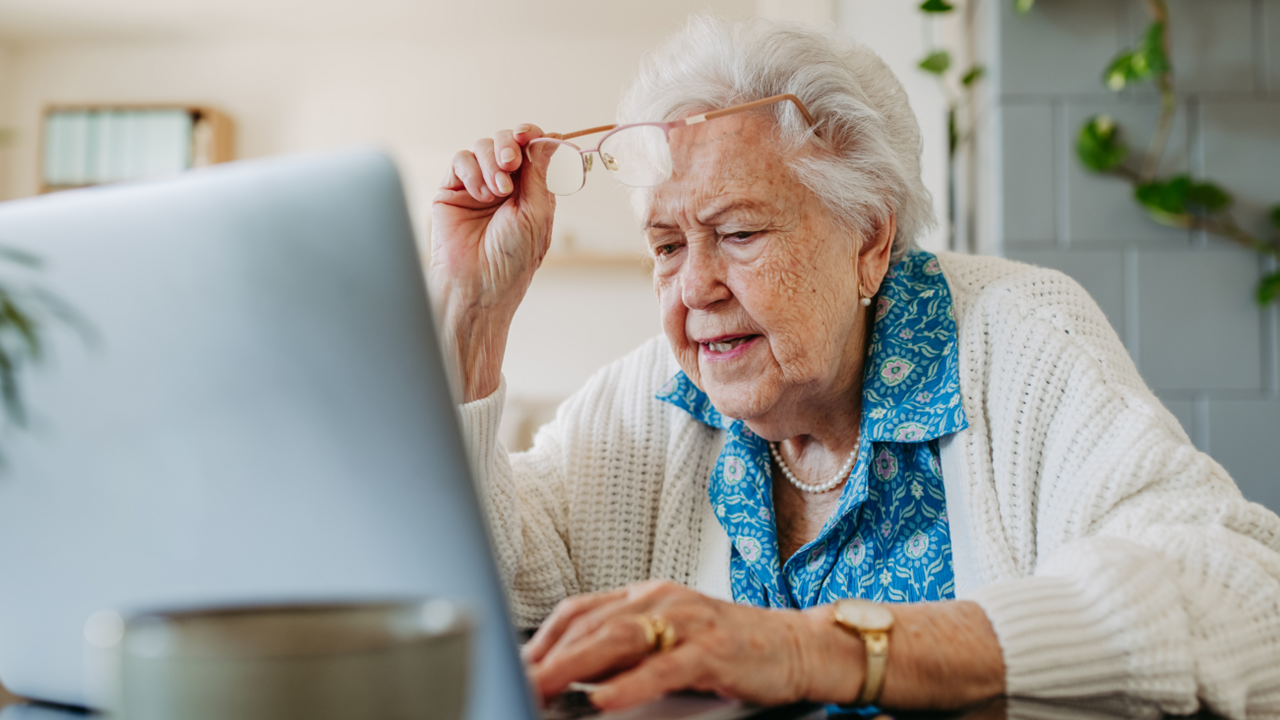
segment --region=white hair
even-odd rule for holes
[[[757,18],[733,22],[707,14],[697,14],[677,34],[645,58],[639,74],[620,102],[618,123],[671,120],[785,93],[795,94],[816,120],[812,129],[791,102],[769,105],[796,178],[814,193],[843,226],[866,239],[894,215],[897,225],[891,257],[895,264],[934,223],[930,194],[922,182],[920,168],[922,141],[919,127],[901,83],[874,52],[859,44],[796,25],[778,23]],[[818,153],[795,153],[805,142],[817,142]]]

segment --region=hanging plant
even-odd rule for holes
[[[1215,235],[1259,253],[1280,259],[1280,203],[1269,211],[1270,237],[1259,237],[1241,227],[1230,212],[1235,201],[1231,193],[1212,180],[1183,174],[1159,178],[1159,171],[1178,108],[1169,38],[1170,16],[1166,0],[1144,0],[1152,19],[1137,46],[1121,52],[1105,67],[1102,83],[1116,93],[1134,84],[1154,83],[1161,97],[1161,110],[1153,139],[1138,167],[1129,165],[1134,156],[1123,140],[1123,131],[1110,116],[1103,114],[1090,118],[1078,132],[1075,151],[1081,163],[1092,172],[1121,178],[1132,186],[1132,196],[1152,220],[1163,225]],[[942,80],[948,99],[952,157],[970,135],[957,129],[957,111],[967,99],[968,90],[984,75],[982,66],[973,67],[962,77],[961,88],[966,97],[956,98],[945,83],[945,75],[951,68],[951,55],[945,50],[934,48],[918,66]],[[1263,277],[1256,289],[1256,299],[1262,306],[1280,300],[1280,270]],[[954,6],[941,0],[926,0],[919,9],[931,15],[953,12]],[[1020,14],[1031,12],[1035,0],[1013,0]]]
[[[946,100],[948,109],[949,151],[953,159],[960,145],[971,137],[971,133],[960,128],[959,123],[960,110],[972,99],[970,91],[985,74],[985,68],[976,65],[969,68],[959,77],[959,92],[956,92],[946,78],[947,74],[953,67],[952,55],[947,49],[934,48],[917,64],[920,69],[934,76],[940,81]],[[942,15],[955,11],[956,6],[942,0],[926,0],[920,6],[920,10],[929,15]]]
[[[1170,18],[1166,0],[1145,0],[1152,20],[1137,46],[1121,53],[1110,63],[1103,75],[1103,83],[1113,91],[1120,91],[1131,85],[1150,82],[1156,84],[1161,100],[1161,112],[1153,139],[1139,169],[1126,164],[1130,152],[1122,142],[1120,129],[1109,116],[1101,115],[1089,119],[1079,133],[1076,150],[1080,161],[1090,170],[1124,179],[1132,186],[1134,199],[1156,223],[1181,229],[1202,231],[1234,242],[1253,251],[1280,259],[1280,210],[1279,204],[1270,213],[1272,238],[1255,236],[1240,226],[1231,213],[1234,197],[1216,182],[1183,174],[1164,178],[1158,175],[1177,109],[1177,98],[1170,50],[1169,28]],[[1273,272],[1262,279],[1256,289],[1256,299],[1263,306],[1280,299],[1280,272]]]

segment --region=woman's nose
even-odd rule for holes
[[[691,242],[688,246],[687,256],[681,272],[682,300],[688,309],[704,309],[729,298],[732,294],[725,283],[723,256],[715,248],[714,243],[698,242]]]

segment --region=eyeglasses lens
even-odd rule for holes
[[[643,125],[623,129],[608,136],[602,143],[599,149],[603,162],[619,182],[632,187],[649,187],[657,185],[671,176],[672,164],[669,144],[662,127]]]
[[[576,192],[584,186],[585,174],[583,155],[571,145],[556,143],[539,143],[541,152],[551,152],[548,163],[546,179],[548,190],[557,195],[568,195]]]

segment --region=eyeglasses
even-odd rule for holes
[[[619,182],[632,187],[653,187],[671,177],[672,169],[669,136],[670,130],[786,101],[793,103],[811,127],[814,123],[813,117],[794,94],[782,94],[752,102],[675,121],[602,126],[570,133],[557,138],[544,137],[532,140],[525,148],[531,163],[534,159],[535,145],[540,160],[547,158],[547,188],[558,196],[574,194],[584,186],[586,174],[593,166],[592,152],[598,154],[603,164]],[[595,149],[584,150],[567,140],[606,131]]]

